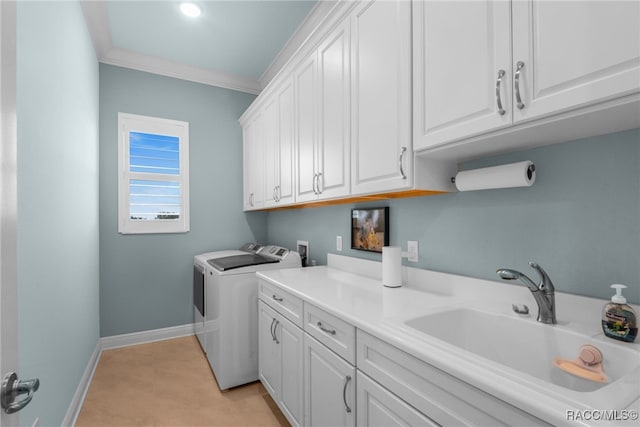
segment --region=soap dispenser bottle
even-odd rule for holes
[[[610,286],[616,290],[616,294],[612,296],[610,303],[606,304],[603,310],[602,321],[602,326],[604,334],[611,338],[627,342],[633,342],[637,335],[638,330],[637,325],[637,317],[632,307],[626,304],[627,300],[622,294],[622,290],[628,286],[620,284],[614,284]]]

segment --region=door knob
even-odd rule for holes
[[[0,391],[0,400],[1,406],[8,415],[19,411],[29,404],[32,399],[34,394],[39,388],[39,378],[23,381],[18,380],[17,373],[11,372],[4,377]],[[21,400],[16,402],[16,398],[23,394],[27,394],[27,397]]]

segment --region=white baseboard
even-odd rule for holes
[[[75,392],[66,414],[62,422],[61,426],[74,426],[76,422],[83,404],[90,385],[97,366],[102,352],[102,342],[99,338],[93,353],[90,358],[86,368]]]
[[[194,324],[183,325],[133,333],[104,337],[101,339],[102,345],[102,349],[106,350],[134,345],[164,340],[186,336],[194,335]]]

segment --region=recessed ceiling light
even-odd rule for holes
[[[181,12],[185,15],[193,18],[197,17],[201,15],[201,9],[197,4],[190,2],[183,2],[185,3],[181,3],[180,8]]]

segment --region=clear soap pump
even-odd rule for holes
[[[628,342],[633,342],[637,335],[638,330],[637,325],[637,318],[633,308],[626,304],[627,300],[622,294],[622,290],[628,287],[621,284],[612,284],[611,287],[616,290],[616,294],[612,296],[610,303],[606,304],[603,310],[602,321],[602,326],[604,334],[608,337],[618,340]]]

